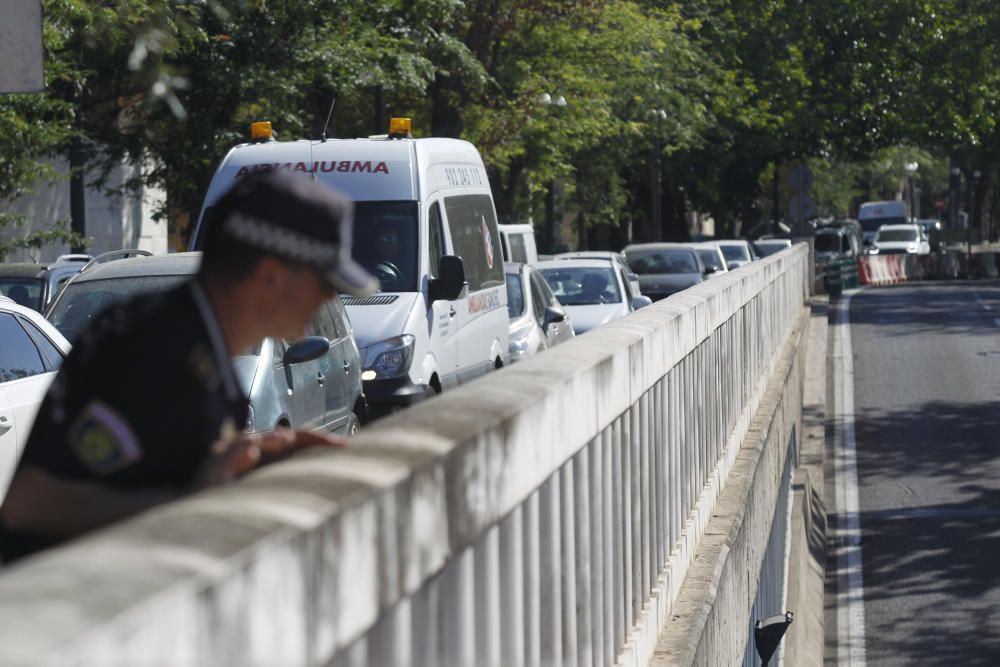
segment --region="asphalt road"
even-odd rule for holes
[[[860,520],[865,658],[872,665],[1000,665],[1000,282],[933,283],[866,289],[854,294],[850,306],[850,328],[853,356],[858,515]]]

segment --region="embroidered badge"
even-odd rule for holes
[[[106,404],[95,400],[89,404],[69,431],[68,438],[70,446],[81,462],[94,472],[103,475],[109,474],[134,463],[142,458],[142,451],[138,440],[128,422],[115,410]]]
[[[191,370],[194,375],[203,385],[210,392],[215,391],[219,386],[221,379],[217,366],[210,349],[202,344],[198,344],[192,349],[189,355],[189,361]]]

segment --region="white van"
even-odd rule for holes
[[[500,224],[499,229],[501,239],[503,256],[505,261],[527,264],[538,264],[538,256],[533,227],[531,224]]]
[[[872,247],[879,227],[889,224],[905,224],[910,222],[908,209],[904,201],[885,201],[865,202],[859,207],[858,221],[862,228],[864,236],[864,243],[866,247]]]
[[[212,207],[237,179],[261,169],[302,172],[342,191],[354,200],[353,256],[382,282],[380,292],[365,298],[342,297],[352,323],[364,368],[362,377],[370,412],[380,414],[403,407],[501,366],[506,361],[509,328],[504,270],[493,198],[482,159],[473,144],[452,138],[410,138],[408,119],[393,119],[391,135],[349,140],[267,141],[237,146],[223,159],[211,182],[192,245],[196,248],[201,227],[212,214]]]

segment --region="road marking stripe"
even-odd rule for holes
[[[920,507],[916,508],[904,508],[864,512],[865,520],[891,520],[924,519],[942,519],[946,520],[979,519],[1000,518],[1000,509],[992,509],[958,508],[952,509],[928,507]]]
[[[838,578],[838,665],[865,667],[866,661],[864,593],[856,450],[856,439],[854,419],[854,379],[853,354],[850,330],[849,311],[852,292],[844,292],[838,311],[835,341],[835,364],[838,356],[842,372],[836,376],[838,383],[836,418],[838,437],[836,441],[839,446],[835,458],[839,546],[837,550]]]

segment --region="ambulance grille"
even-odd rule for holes
[[[389,305],[398,299],[398,295],[372,295],[374,296],[363,297],[341,296],[341,300],[345,306]]]

